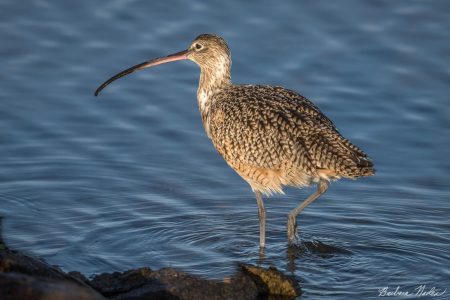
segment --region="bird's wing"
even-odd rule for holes
[[[280,167],[284,162],[289,161],[307,169],[336,167],[336,163],[332,162],[333,158],[339,164],[341,159],[354,161],[368,156],[340,135],[334,125],[311,101],[296,93],[281,87],[240,85],[232,87],[217,94],[213,100],[209,113],[210,131],[213,142],[218,151],[226,160],[266,168],[275,169]],[[325,156],[330,159],[325,160]]]

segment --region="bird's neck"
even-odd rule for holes
[[[216,64],[212,67],[208,66],[202,66],[197,94],[198,103],[200,111],[204,114],[209,107],[211,103],[214,94],[226,87],[231,85],[231,77],[230,75],[231,63],[227,60]]]

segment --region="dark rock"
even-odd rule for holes
[[[205,299],[256,299],[258,295],[258,291],[254,282],[249,278],[241,274],[226,281],[221,281],[207,280],[169,268],[153,271],[148,268],[135,269],[123,273],[117,272],[110,274],[104,274],[94,277],[90,284],[94,288],[106,296],[113,299],[131,299],[135,300],[144,299],[196,299],[200,300]]]
[[[247,264],[242,264],[241,267],[242,271],[250,277],[256,284],[260,294],[281,296],[287,298],[295,298],[301,295],[301,290],[296,279],[292,276],[288,276],[283,273],[279,271],[274,267],[269,267],[268,269],[255,266]]]
[[[185,300],[196,299],[257,299],[261,296],[265,297],[270,296],[271,299],[292,299],[298,297],[301,293],[300,287],[294,277],[285,275],[273,267],[267,269],[250,265],[242,265],[236,275],[223,281],[207,280],[169,268],[153,271],[147,267],[124,272],[106,273],[96,276],[90,281],[90,285],[105,296],[111,299],[120,300],[163,299],[181,299]]]
[[[97,275],[91,281],[78,272],[71,272],[67,274],[58,268],[50,265],[43,261],[8,249],[2,242],[0,233],[0,300],[16,299],[27,300],[43,299],[48,300],[99,300],[107,298],[117,300],[164,299],[202,300],[227,299],[253,300],[261,297],[269,299],[292,299],[300,295],[300,289],[297,282],[293,277],[287,276],[274,268],[265,269],[251,265],[242,265],[235,275],[222,281],[214,280],[208,280],[169,268],[154,271],[149,268],[142,268],[134,270]]]
[[[65,273],[57,267],[51,266],[43,261],[33,257],[22,254],[16,251],[13,251],[6,248],[0,251],[0,299],[62,299],[104,299],[101,295],[94,290],[83,280]],[[75,295],[75,297],[70,296]]]
[[[79,282],[81,282],[88,286],[90,286],[89,284],[90,280],[87,278],[81,273],[77,271],[71,271],[66,274],[70,276]]]
[[[67,281],[51,279],[37,278],[30,276],[13,272],[8,273],[0,273],[0,296],[2,300],[35,300],[39,299],[52,300],[104,300],[105,298],[93,290],[89,288],[82,287],[78,284]]]
[[[112,296],[124,293],[139,288],[147,283],[151,283],[152,277],[153,272],[148,268],[140,268],[135,270],[131,270],[124,272],[104,273],[100,275],[95,276],[89,283],[93,288],[101,293],[106,296]]]
[[[3,249],[5,250],[0,250],[0,272],[14,272],[28,275],[36,277],[41,277],[51,279],[68,280],[79,284],[83,286],[87,286],[84,282],[77,279],[65,273],[57,267],[51,266],[45,262],[36,258],[22,254],[16,251],[14,251],[7,249]]]

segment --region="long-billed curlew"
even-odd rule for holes
[[[217,150],[226,161],[251,187],[255,194],[258,207],[260,231],[260,247],[265,247],[265,226],[266,212],[261,194],[283,193],[282,186],[304,187],[317,182],[317,190],[288,214],[287,233],[290,244],[295,240],[297,226],[296,217],[304,208],[315,200],[328,189],[330,181],[343,177],[353,179],[363,176],[370,176],[374,174],[373,164],[365,153],[342,136],[331,121],[309,100],[293,91],[278,86],[256,85],[236,85],[231,82],[231,55],[227,44],[223,38],[212,34],[202,34],[195,39],[188,49],[165,57],[153,59],[134,66],[117,74],[105,82],[96,90],[95,95],[113,81],[135,71],[174,61],[188,59],[196,63],[201,68],[197,99],[205,131]]]

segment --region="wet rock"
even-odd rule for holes
[[[67,273],[71,277],[79,282],[81,282],[88,286],[89,286],[89,284],[90,280],[87,278],[81,273],[77,271],[71,271]]]
[[[23,254],[19,252],[10,250],[6,248],[4,250],[0,250],[0,272],[14,272],[32,276],[37,277],[41,277],[51,279],[68,280],[79,284],[84,286],[88,286],[85,283],[65,273],[57,267],[51,266],[45,262],[39,259],[29,256]]]
[[[273,267],[267,269],[251,265],[242,265],[239,271],[233,276],[222,281],[208,280],[169,268],[153,271],[147,267],[123,272],[107,273],[96,276],[90,282],[91,286],[108,298],[117,300],[164,299],[182,299],[186,300],[195,299],[201,300],[205,299],[257,299],[268,296],[272,299],[293,299],[301,294],[300,288],[295,278],[285,275]]]
[[[24,300],[35,300],[39,299],[52,300],[105,300],[105,298],[96,292],[89,288],[82,287],[78,284],[67,281],[41,278],[38,278],[13,272],[7,273],[0,273],[0,298],[3,300],[15,300],[19,299]]]
[[[122,273],[118,272],[110,274],[104,274],[94,277],[90,283],[92,287],[111,299],[131,299],[135,300],[144,299],[186,299],[184,300],[196,299],[200,300],[205,299],[257,299],[259,292],[254,282],[248,277],[241,274],[225,281],[221,281],[207,280],[169,268],[153,271],[148,268],[139,268],[141,269],[127,271]]]
[[[286,275],[274,268],[265,269],[251,265],[242,265],[235,275],[222,281],[214,280],[208,280],[169,268],[154,271],[149,268],[141,268],[124,272],[119,272],[97,275],[91,281],[78,272],[71,272],[67,274],[58,268],[50,265],[43,261],[9,249],[2,242],[0,233],[0,300],[16,299],[27,300],[43,299],[48,300],[103,300],[107,299],[122,300],[158,299],[197,300],[231,299],[250,300],[263,298],[272,299],[292,299],[300,295],[300,289],[295,279]]]
[[[82,300],[99,299],[106,299],[81,280],[65,273],[57,267],[51,266],[43,261],[38,259],[9,249],[5,246],[0,252],[0,299],[24,299],[67,300],[78,299]]]
[[[247,264],[242,264],[241,267],[242,271],[250,277],[255,283],[260,294],[267,295],[280,296],[289,299],[295,298],[301,295],[301,290],[299,285],[296,279],[292,276],[288,276],[279,271],[274,267],[269,267],[268,269],[255,266]]]

